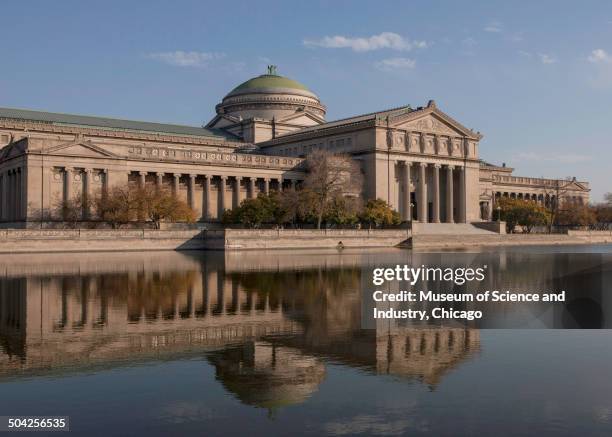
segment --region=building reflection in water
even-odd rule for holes
[[[375,374],[420,381],[433,388],[451,371],[480,351],[480,338],[478,329],[455,326],[399,325],[380,325],[374,330],[361,330],[361,294],[363,269],[386,262],[443,263],[438,255],[407,260],[405,251],[347,252],[243,254],[206,253],[80,254],[14,256],[3,263],[0,282],[0,380],[36,375],[59,374],[181,357],[202,357],[214,367],[217,379],[229,393],[248,405],[273,409],[279,406],[301,403],[318,390],[331,363],[354,367]],[[527,287],[542,283],[554,283],[559,277],[554,264],[509,261],[504,253],[488,254],[488,263],[498,272],[497,281],[486,286]],[[464,254],[463,264],[478,263],[478,254]],[[511,305],[501,305],[494,310],[504,314],[511,310]],[[563,319],[561,310],[552,318]]]

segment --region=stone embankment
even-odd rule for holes
[[[410,236],[410,230],[248,230],[244,229],[206,230],[116,230],[107,229],[93,230],[76,229],[70,230],[48,229],[35,230],[31,229],[2,229],[0,233],[0,253],[74,252],[115,251],[182,250],[226,250],[281,249],[384,247],[394,247],[408,240]]]
[[[612,231],[570,231],[566,234],[501,234],[483,231],[469,231],[457,227],[458,233],[450,233],[451,229],[438,233],[413,233],[407,229],[385,230],[349,229],[319,230],[281,229],[277,230],[261,229],[257,230],[237,229],[215,230],[138,230],[134,229],[120,230],[102,229],[98,230],[20,229],[0,229],[0,253],[75,252],[183,250],[245,250],[351,248],[375,248],[403,246],[419,249],[460,249],[476,247],[493,247],[515,245],[558,245],[612,243]]]
[[[570,245],[591,244],[612,243],[612,233],[609,231],[569,231],[568,234],[496,234],[492,233],[487,235],[468,234],[460,235],[438,235],[432,234],[414,235],[411,240],[411,247],[417,249],[461,249],[479,247],[491,247],[525,245]]]

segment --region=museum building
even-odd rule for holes
[[[218,221],[223,211],[238,206],[243,199],[254,197],[261,192],[297,188],[305,177],[304,159],[312,150],[323,148],[335,153],[348,154],[360,163],[364,179],[363,194],[365,199],[381,198],[400,212],[404,220],[435,223],[460,223],[492,220],[496,199],[502,196],[534,200],[549,205],[559,201],[589,202],[589,184],[583,181],[512,176],[513,169],[484,162],[479,157],[480,133],[469,129],[439,109],[433,100],[421,107],[404,106],[329,122],[325,120],[326,108],[317,95],[300,83],[276,73],[275,67],[270,66],[267,73],[244,82],[228,93],[216,107],[216,115],[203,127],[168,124],[7,108],[0,108],[0,222],[3,227],[32,227],[51,215],[63,200],[104,191],[114,186],[149,184],[168,188],[192,207],[202,223]],[[88,211],[83,211],[83,219],[87,220]]]

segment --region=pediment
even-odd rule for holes
[[[118,157],[115,154],[99,146],[95,145],[90,141],[81,141],[77,142],[73,142],[65,144],[61,144],[53,147],[46,150],[46,153],[50,155],[64,155],[88,157],[109,158]]]
[[[19,156],[24,154],[28,146],[27,141],[29,139],[25,138],[18,141],[9,144],[2,148],[0,152],[0,160],[4,160]]]
[[[303,126],[314,126],[319,125],[325,122],[324,119],[308,112],[302,111],[297,112],[281,118],[276,119],[276,122],[280,123],[284,123]]]
[[[572,181],[563,187],[564,190],[581,191],[588,191],[588,189],[578,181]]]
[[[226,114],[217,114],[211,121],[206,124],[205,128],[222,128],[240,123],[241,119],[237,117]]]
[[[401,114],[390,118],[389,122],[389,126],[397,129],[451,136],[460,136],[480,140],[482,135],[467,128],[457,121],[440,110],[434,104],[425,108]]]
[[[402,129],[419,132],[430,133],[441,135],[454,136],[462,136],[466,134],[463,131],[442,120],[434,114],[428,114],[413,120],[401,122],[393,125],[394,128]]]

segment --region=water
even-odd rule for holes
[[[612,427],[612,331],[602,329],[477,329],[481,327],[538,326],[537,320],[559,328],[610,327],[609,283],[611,246],[504,249],[500,251],[425,254],[405,250],[218,253],[137,253],[21,255],[0,258],[0,415],[70,415],[71,433],[83,435],[427,435],[611,435]],[[575,286],[577,281],[584,285],[578,293],[579,311],[569,305],[552,311],[521,305],[491,311],[485,322],[463,326],[449,323],[403,325],[388,329],[380,323],[375,330],[362,330],[362,295],[365,273],[378,264],[411,263],[486,263],[496,270],[489,286]],[[591,265],[599,260],[600,270],[594,273]]]

